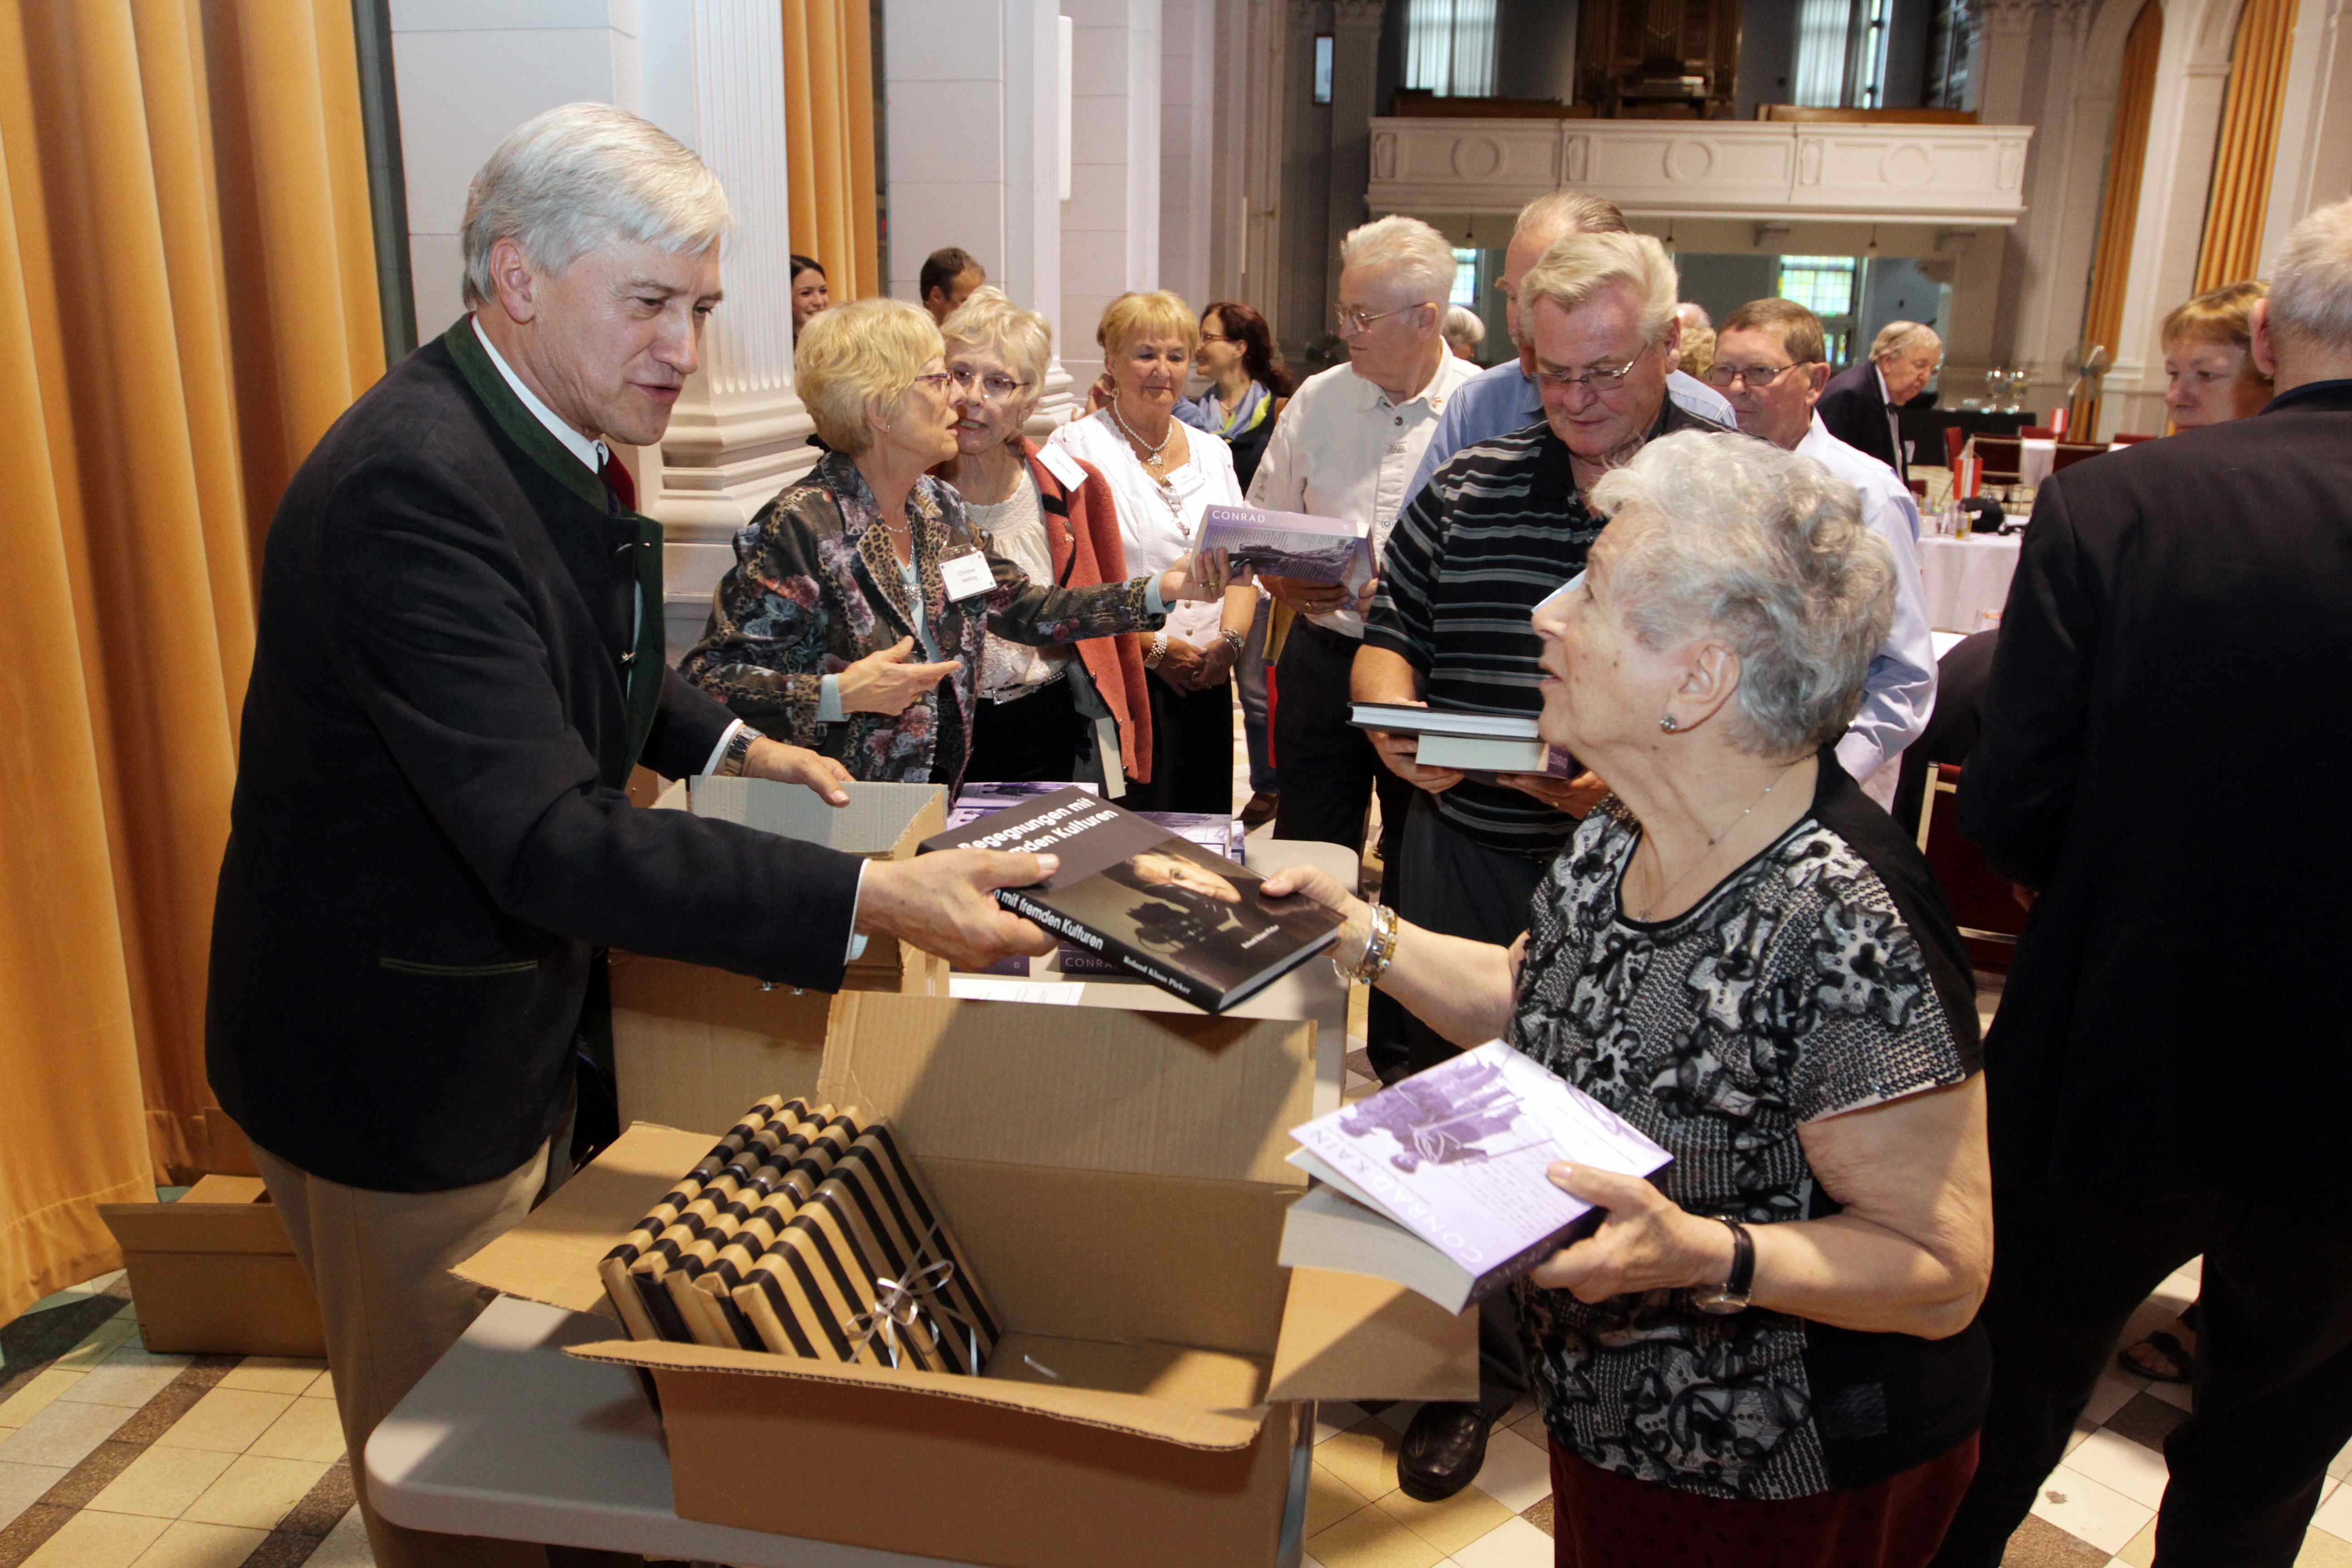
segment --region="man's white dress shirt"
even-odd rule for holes
[[[1401,404],[1344,363],[1317,374],[1298,387],[1277,422],[1249,488],[1251,506],[1348,521],[1371,539],[1375,568],[1445,407],[1458,388],[1481,374],[1478,365],[1446,353],[1427,385]],[[1315,623],[1356,639],[1362,636],[1361,616],[1351,607],[1311,617]]]
[[[1937,665],[1914,542],[1919,522],[1910,490],[1884,463],[1832,435],[1816,414],[1795,451],[1820,462],[1861,492],[1863,521],[1885,542],[1895,559],[1896,587],[1895,614],[1886,640],[1872,659],[1861,709],[1835,749],[1840,763],[1883,805],[1891,805],[1900,752],[1923,731],[1934,706]]]

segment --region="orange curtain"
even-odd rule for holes
[[[203,1067],[203,1012],[212,900],[235,773],[236,728],[252,651],[257,539],[293,463],[383,365],[348,0],[0,0],[0,401],[15,447],[1,469],[12,567],[0,580],[0,723],[5,729],[5,821],[0,821],[0,1321],[49,1291],[112,1265],[96,1202],[146,1195],[159,1174],[185,1174],[197,1162],[197,1114],[210,1100]]]
[[[818,260],[826,269],[830,296],[838,303],[883,292],[877,219],[870,14],[867,0],[782,0],[786,89],[788,185],[792,249]]]
[[[2112,358],[2117,347],[2155,92],[2156,73],[2162,38],[2162,0],[2146,0],[2126,37],[2106,173],[2106,182],[2083,336],[2085,341],[2105,346]],[[2084,439],[2095,438],[2099,398],[2084,394],[2074,398],[2068,428]]]
[[[2195,289],[2199,292],[2256,275],[2277,146],[2278,127],[2297,9],[2296,0],[2246,0],[2237,26]]]

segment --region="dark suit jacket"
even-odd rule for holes
[[[1938,659],[1933,708],[1927,726],[1902,753],[1892,816],[1906,833],[1916,835],[1927,772],[1933,763],[1965,763],[1980,733],[1983,708],[1999,635],[1997,628],[1966,636]]]
[[[860,868],[854,858],[681,812],[638,810],[622,793],[635,758],[625,679],[640,670],[646,764],[673,777],[698,773],[731,717],[651,657],[629,661],[641,538],[658,539],[658,524],[609,510],[602,484],[515,400],[463,321],[391,371],[334,424],[297,472],[277,509],[265,549],[257,652],[244,711],[239,770],[214,920],[207,1028],[208,1073],[222,1104],[258,1145],[314,1174],[367,1189],[431,1193],[494,1179],[527,1163],[561,1117],[594,945],[615,945],[824,989],[840,982]],[[643,610],[659,626],[658,584]]]
[[[1907,480],[1907,470],[1889,426],[1887,404],[1881,393],[1875,365],[1867,359],[1831,377],[1815,407],[1831,434],[1886,464],[1901,478]]]
[[[2288,392],[2255,417],[2143,444],[2060,473],[2042,487],[2003,616],[1984,725],[1960,788],[1961,826],[2005,876],[2040,891],[1986,1047],[1995,1178],[2139,1202],[2214,1187],[2333,1217],[2352,1215],[2352,1146],[2342,1120],[2352,1095],[2352,1045],[2340,984],[2352,946],[2352,822],[2331,758],[2352,727],[2352,380]]]

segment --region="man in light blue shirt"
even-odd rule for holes
[[[1455,392],[1405,492],[1408,498],[1419,493],[1437,469],[1457,451],[1545,420],[1542,400],[1533,375],[1532,350],[1524,340],[1518,319],[1517,293],[1521,281],[1555,243],[1571,233],[1624,233],[1629,229],[1614,203],[1578,193],[1556,191],[1523,206],[1505,255],[1502,286],[1507,293],[1507,321],[1519,358],[1486,370]],[[1667,398],[1685,410],[1729,428],[1736,420],[1730,402],[1702,382],[1678,370],[1667,375]]]

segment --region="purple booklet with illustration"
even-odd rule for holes
[[[1370,542],[1350,521],[1251,508],[1212,505],[1205,510],[1193,553],[1218,548],[1227,550],[1231,564],[1266,574],[1326,584],[1344,584],[1359,590],[1372,574]]]
[[[1584,1092],[1501,1041],[1495,1040],[1293,1130],[1300,1147],[1288,1159],[1324,1184],[1294,1203],[1286,1224],[1280,1263],[1375,1275],[1405,1286],[1455,1311],[1503,1287],[1599,1224],[1601,1213],[1551,1184],[1546,1173],[1553,1163],[1563,1161],[1648,1177],[1669,1163],[1670,1154]]]

